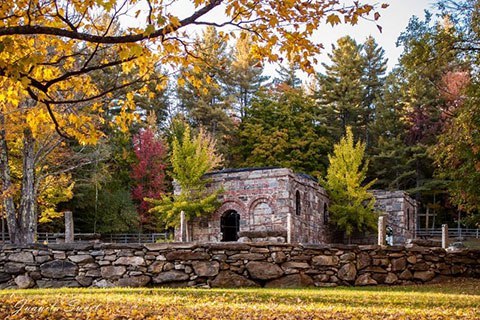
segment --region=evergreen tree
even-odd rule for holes
[[[234,152],[241,157],[238,165],[245,166],[279,166],[291,168],[295,171],[303,172],[314,175],[325,173],[327,161],[326,155],[331,148],[331,140],[324,126],[320,125],[318,110],[312,97],[306,95],[303,90],[280,85],[279,88],[261,92],[253,101],[252,105],[244,120],[240,125],[238,135],[239,143]]]
[[[240,33],[240,36],[232,50],[232,57],[231,68],[227,79],[229,87],[234,99],[233,105],[234,105],[235,112],[241,120],[245,117],[247,111],[251,103],[251,100],[254,95],[259,89],[262,83],[269,78],[265,76],[262,76],[263,68],[260,60],[254,57],[252,53],[252,36],[248,33]]]
[[[297,75],[297,72],[300,70],[299,65],[293,62],[289,61],[286,66],[279,64],[279,69],[275,70],[279,76],[279,77],[274,80],[274,83],[281,86],[285,86],[296,89],[300,88],[302,83],[300,79]]]
[[[347,126],[345,137],[341,138],[340,142],[334,146],[333,154],[328,156],[329,162],[326,179],[322,182],[331,200],[329,209],[331,221],[339,230],[344,231],[348,238],[356,231],[365,231],[375,229],[377,217],[374,211],[374,206],[375,200],[372,194],[367,190],[372,186],[374,181],[364,184],[368,168],[368,162],[364,161],[365,145],[359,141],[355,144],[352,130]]]
[[[369,36],[363,45],[364,72],[363,77],[362,84],[364,88],[363,99],[363,109],[364,119],[363,121],[365,141],[367,149],[373,146],[373,142],[375,141],[375,137],[372,137],[373,133],[371,127],[375,121],[377,114],[377,106],[381,100],[384,88],[386,67],[387,67],[387,60],[384,56],[384,50],[375,42],[374,38]]]
[[[179,79],[178,96],[180,103],[180,107],[186,111],[190,120],[194,127],[204,127],[219,143],[221,149],[224,149],[224,140],[230,133],[232,126],[232,121],[230,116],[232,112],[232,104],[226,86],[229,75],[231,62],[228,52],[226,41],[219,35],[214,27],[207,27],[203,33],[201,38],[197,38],[195,45],[195,49],[192,55],[196,57],[192,66],[187,68],[182,69]]]
[[[319,90],[318,94],[319,103],[319,107],[324,116],[324,124],[333,134],[337,141],[345,132],[347,126],[351,126],[356,136],[365,137],[364,131],[362,128],[366,113],[364,109],[364,95],[365,91],[363,83],[364,78],[365,62],[361,52],[361,46],[357,44],[355,40],[348,36],[336,40],[338,45],[333,45],[333,51],[327,55],[331,61],[330,65],[324,64],[325,74],[319,74]]]

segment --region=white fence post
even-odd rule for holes
[[[187,233],[185,219],[185,212],[183,211],[181,211],[180,222],[180,227],[181,237],[180,241],[182,242],[186,242]]]
[[[291,213],[288,213],[287,216],[287,243],[291,243],[292,241],[292,217]]]
[[[72,211],[65,211],[64,213],[65,227],[65,243],[73,243],[74,241],[74,228],[73,215]]]
[[[385,216],[379,216],[378,221],[378,245],[382,245],[382,246],[386,244],[386,225]]]
[[[448,225],[446,224],[442,224],[442,248],[446,249],[448,246]]]

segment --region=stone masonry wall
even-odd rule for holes
[[[440,248],[404,247],[299,245],[272,243],[213,243],[207,244],[183,243],[131,245],[74,243],[68,244],[34,245],[22,247],[7,245],[0,246],[0,288],[60,287],[161,286],[222,287],[281,287],[396,284],[422,283],[445,277],[467,276],[480,278],[480,250],[449,253]]]
[[[328,229],[324,223],[324,209],[328,202],[328,198],[325,191],[315,182],[307,176],[293,173],[291,169],[281,168],[253,168],[249,169],[232,169],[211,173],[207,175],[211,182],[211,188],[221,187],[225,190],[220,199],[222,203],[221,207],[209,217],[195,219],[189,222],[189,241],[214,242],[222,240],[220,221],[223,214],[231,210],[236,211],[240,216],[240,232],[282,232],[286,233],[288,212],[292,215],[292,242],[322,243],[328,242]],[[297,191],[300,197],[300,209],[296,211],[296,197]],[[180,241],[180,232],[178,227],[175,232],[176,241]],[[177,187],[176,192],[180,192]]]

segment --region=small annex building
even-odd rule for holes
[[[212,188],[223,188],[224,192],[220,197],[222,204],[213,214],[207,217],[196,218],[188,222],[187,231],[187,241],[209,242],[232,241],[264,241],[312,243],[331,243],[331,232],[329,222],[329,200],[326,192],[318,183],[315,178],[305,174],[295,173],[291,170],[286,168],[270,168],[253,168],[229,169],[208,173],[207,177]],[[377,205],[387,216],[387,223],[397,224],[394,232],[402,232],[402,238],[393,236],[397,241],[404,241],[414,235],[407,232],[406,224],[414,226],[414,211],[410,206],[413,202],[406,193],[400,191],[389,196],[389,191],[374,190],[374,195],[378,196]],[[181,241],[181,230],[175,229],[175,240]]]

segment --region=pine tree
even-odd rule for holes
[[[274,84],[275,83],[280,86],[285,86],[296,89],[299,89],[302,83],[300,78],[298,78],[297,73],[300,70],[299,65],[289,60],[286,66],[279,64],[279,69],[275,70],[279,76],[279,77],[274,80]]]
[[[363,122],[365,142],[367,149],[372,146],[375,139],[372,135],[373,133],[371,127],[376,117],[376,109],[381,100],[384,88],[385,78],[385,74],[387,66],[387,59],[384,58],[384,50],[375,42],[374,38],[370,36],[366,40],[363,45],[364,72],[363,76],[362,85],[364,86],[363,101],[363,112],[364,118]]]
[[[327,55],[331,61],[331,65],[323,64],[326,74],[319,74],[319,92],[317,93],[319,101],[319,107],[325,119],[324,125],[327,126],[337,140],[344,134],[347,126],[351,126],[354,133],[358,136],[364,137],[364,132],[361,128],[365,118],[364,105],[364,87],[363,83],[365,62],[361,52],[361,46],[357,44],[355,40],[348,36],[336,40],[338,45],[333,45],[333,51]]]
[[[349,237],[356,231],[365,231],[375,229],[376,223],[376,215],[374,209],[375,200],[372,194],[367,190],[372,186],[374,181],[364,184],[368,168],[368,162],[364,161],[365,145],[359,141],[355,143],[352,131],[350,127],[346,127],[346,134],[334,148],[333,154],[328,156],[329,162],[326,178],[323,182],[323,185],[327,191],[330,198],[330,215],[332,223],[340,230],[345,232],[346,236]]]
[[[249,106],[250,106],[252,97],[259,89],[262,83],[269,78],[265,76],[262,76],[263,68],[260,60],[254,57],[251,51],[253,46],[251,34],[246,33],[241,33],[240,36],[232,50],[231,56],[232,56],[231,68],[227,79],[229,90],[232,94],[235,101],[233,103],[236,115],[242,120],[244,118]]]
[[[230,116],[232,112],[232,107],[229,95],[226,86],[229,75],[231,62],[227,49],[227,43],[218,33],[214,27],[207,27],[203,33],[201,38],[197,38],[195,44],[195,49],[192,53],[196,58],[192,66],[181,70],[181,74],[179,78],[178,95],[181,108],[185,109],[194,127],[202,127],[206,130],[218,141],[220,148],[223,148],[224,140],[230,133],[232,126],[232,121]]]

